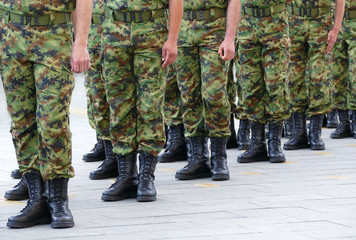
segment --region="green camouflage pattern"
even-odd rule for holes
[[[88,46],[88,50],[90,55],[91,63],[90,68],[86,71],[85,76],[85,84],[87,96],[87,100],[88,104],[87,107],[88,117],[89,123],[96,132],[99,139],[106,140],[110,140],[110,115],[109,106],[107,100],[105,86],[105,81],[102,75],[101,56],[101,43],[102,27],[99,25],[94,25],[92,24],[90,28]]]
[[[234,65],[235,65],[234,61],[230,61],[230,63],[228,73],[227,90],[230,107],[232,113],[235,113],[237,109],[237,103],[236,105],[237,95],[237,83],[235,82],[234,75]]]
[[[356,10],[356,1],[352,0],[345,0],[345,10],[349,10],[353,9],[351,10]]]
[[[356,110],[356,19],[350,20],[344,19],[343,25],[338,37],[338,40],[334,47],[332,51],[332,61],[330,75],[331,80],[333,88],[332,95],[333,108],[337,108],[343,110]]]
[[[227,78],[230,61],[225,62],[221,59],[218,53],[219,47],[225,36],[226,18],[221,18],[211,21],[194,21],[182,20],[178,50],[178,56],[175,64],[177,71],[177,79],[182,98],[183,121],[185,128],[185,137],[203,136],[210,137],[227,137],[231,134],[229,129],[230,107],[227,91]]]
[[[162,106],[165,89],[165,78],[166,70],[161,67],[162,61],[161,53],[163,45],[167,37],[167,18],[161,18],[141,23],[125,23],[106,18],[103,27],[102,49],[103,53],[103,73],[106,86],[106,90],[110,111],[110,118],[111,124],[110,131],[115,153],[125,155],[133,151],[140,152],[148,152],[153,155],[158,155],[164,145],[165,141],[164,129],[162,111]],[[132,1],[112,1],[119,3]]]
[[[105,82],[102,75],[101,56],[101,41],[102,29],[101,24],[92,24],[89,32],[88,49],[90,56],[91,64],[89,69],[85,73],[85,85],[87,100],[87,113],[90,126],[95,130],[98,138],[104,140],[110,140],[110,115],[109,106],[107,102],[105,88]],[[104,12],[105,5],[103,0],[94,0],[93,5],[93,14],[101,15],[105,13]]]
[[[243,15],[240,22],[238,39],[239,43],[238,50],[238,54],[240,66],[240,79],[244,109],[247,116],[251,121],[257,122],[265,124],[268,122],[278,122],[288,118],[290,114],[288,106],[289,104],[287,94],[286,69],[288,65],[289,47],[288,16],[286,10],[270,17],[258,18]]]
[[[245,7],[256,8],[264,8],[269,7],[280,4],[281,3],[286,3],[287,0],[241,0],[241,5]]]
[[[32,15],[32,16],[48,14],[55,12],[72,12],[75,8],[76,0],[0,0],[0,9],[3,9],[22,14],[27,15]]]
[[[69,107],[74,86],[74,79],[71,70],[70,60],[72,44],[72,24],[63,24],[49,27],[45,26],[37,27],[24,26],[14,23],[10,23],[1,28],[0,49],[2,70],[1,75],[7,102],[8,111],[11,117],[11,132],[21,173],[36,170],[40,171],[43,179],[51,179],[61,177],[69,178],[74,176],[74,171],[71,165],[71,133],[69,127]]]
[[[215,8],[227,8],[227,0],[184,0],[184,10],[197,10]]]
[[[327,7],[331,7],[333,1],[329,0],[294,0],[289,3],[289,4],[293,5],[292,6],[304,8],[316,8]]]
[[[331,14],[324,14],[317,18],[307,18],[291,15],[289,20],[291,44],[290,53],[290,58],[288,70],[288,81],[291,110],[293,112],[306,113],[307,116],[323,114],[329,112],[331,105],[331,89],[329,77],[328,57],[326,53],[327,41],[327,37],[328,33],[331,28],[332,19]]]
[[[175,66],[173,64],[168,67],[167,71],[166,80],[166,87],[164,96],[163,113],[165,123],[167,126],[171,126],[178,125],[183,123],[182,116],[182,110],[181,106],[182,102],[181,98],[181,94],[179,90],[177,81],[176,74]]]
[[[117,10],[121,12],[140,11],[155,10],[160,9],[164,9],[168,8],[168,0],[107,0],[107,5],[110,9]]]

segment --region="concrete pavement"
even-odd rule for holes
[[[4,93],[0,89],[0,169],[0,240],[34,239],[84,239],[88,240],[113,239],[137,240],[146,239],[156,240],[171,239],[198,240],[261,239],[311,240],[318,239],[356,239],[356,140],[351,138],[336,140],[330,140],[331,129],[323,129],[323,138],[326,144],[326,151],[299,150],[295,151],[285,151],[287,162],[283,164],[273,164],[266,162],[246,164],[238,164],[236,160],[239,150],[228,150],[228,162],[231,174],[231,181],[217,182],[207,179],[201,179],[190,181],[179,181],[174,178],[175,171],[184,166],[185,162],[158,164],[156,174],[157,202],[139,203],[132,199],[116,202],[104,202],[100,201],[101,193],[111,185],[115,179],[93,181],[88,178],[90,170],[95,169],[100,163],[86,163],[81,160],[82,155],[91,149],[95,142],[95,132],[90,129],[86,115],[86,103],[82,75],[77,75],[77,81],[71,108],[71,129],[73,136],[73,163],[77,176],[71,180],[69,188],[70,198],[70,207],[74,216],[75,227],[70,229],[51,229],[49,225],[36,226],[25,229],[7,229],[6,224],[8,217],[18,213],[25,205],[27,201],[6,201],[3,197],[5,192],[19,181],[10,178],[10,173],[17,165],[9,131],[10,122],[6,109]]]

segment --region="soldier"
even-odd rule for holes
[[[113,152],[109,128],[110,126],[110,112],[105,90],[105,82],[102,76],[101,57],[101,48],[102,22],[104,19],[105,0],[93,0],[93,8],[92,23],[90,29],[88,47],[91,61],[91,65],[85,76],[87,84],[87,96],[91,101],[87,108],[91,110],[91,116],[88,110],[88,116],[94,126],[97,134],[98,142],[92,152],[89,154],[84,155],[83,159],[90,162],[96,158],[92,155],[96,155],[99,144],[104,144],[104,151],[105,161],[95,170],[91,171],[89,176],[91,180],[104,179],[118,176],[116,156]]]
[[[2,68],[1,72],[9,113],[11,117],[11,132],[20,169],[28,185],[30,198],[25,208],[17,215],[9,218],[7,226],[11,228],[24,228],[39,224],[51,224],[52,228],[65,228],[74,226],[73,218],[68,206],[68,179],[74,176],[74,171],[71,165],[71,134],[69,128],[69,106],[74,83],[72,71],[78,73],[86,70],[89,66],[89,56],[86,48],[91,14],[91,0],[76,1],[71,0],[43,1],[30,0],[26,1],[10,1],[0,1],[0,11],[1,27],[0,48]],[[72,27],[70,14],[75,8],[77,4],[75,23],[75,40],[72,48]],[[44,193],[45,187],[44,181],[48,181],[48,201]]]
[[[163,121],[161,112],[165,86],[165,68],[175,61],[177,53],[177,42],[183,8],[183,0],[169,0],[169,34],[167,30],[167,19],[164,14],[168,5],[168,0],[154,0],[150,1],[142,0],[133,1],[123,0],[108,0],[105,12],[106,19],[103,25],[102,49],[103,53],[103,71],[106,87],[106,92],[110,109],[110,126],[111,137],[118,162],[119,176],[114,184],[102,194],[102,201],[116,201],[135,196],[138,202],[156,201],[156,190],[154,184],[154,173],[157,161],[157,156],[161,150],[165,141]],[[136,157],[139,152],[139,175],[137,177]]]
[[[181,98],[181,94],[179,90],[176,75],[176,71],[173,64],[168,67],[166,79],[166,88],[164,97],[163,112],[165,123],[168,127],[167,132],[167,136],[166,147],[164,151],[158,155],[158,161],[162,163],[172,162],[179,161],[187,161],[187,153],[184,135],[184,127],[182,117],[182,110],[181,106],[182,102]]]
[[[344,0],[336,0],[336,6],[335,22],[333,27],[332,25],[330,7],[333,1],[325,0],[294,0],[288,6],[288,10],[290,14],[289,22],[291,39],[290,60],[288,70],[288,75],[290,103],[294,125],[294,133],[290,140],[284,144],[284,150],[292,150],[310,147],[313,150],[325,150],[325,145],[321,138],[321,131],[323,123],[324,114],[330,111],[331,106],[330,89],[330,84],[328,76],[327,55],[331,50],[337,38],[341,25],[343,14],[344,4]],[[305,116],[310,115],[309,143],[307,133]]]
[[[333,94],[332,98],[333,102],[333,106],[337,109],[340,121],[340,123],[335,131],[331,133],[331,138],[335,139],[349,137],[356,138],[356,40],[356,2],[351,0],[345,0],[345,8],[344,21],[341,27],[338,41],[336,43],[332,53],[333,58],[333,62],[331,65],[331,79],[333,86]],[[352,110],[352,124],[349,119],[349,110]]]
[[[242,15],[239,28],[239,46],[238,55],[241,66],[240,70],[244,109],[251,122],[252,139],[247,151],[237,157],[238,162],[245,163],[268,160],[272,163],[280,163],[285,161],[285,157],[281,149],[281,141],[283,126],[283,121],[289,117],[288,101],[287,99],[285,74],[287,69],[289,40],[288,31],[288,18],[285,0],[273,1],[265,1],[247,0],[242,2]],[[268,152],[267,151],[265,135],[265,124],[269,123]]]
[[[226,147],[227,139],[230,135],[229,123],[230,115],[230,106],[227,91],[227,77],[230,61],[235,55],[235,42],[237,23],[239,17],[238,0],[186,0],[184,4],[184,12],[179,43],[179,53],[176,64],[178,85],[182,95],[183,120],[187,142],[188,156],[188,164],[182,169],[176,172],[175,178],[183,180],[210,177],[214,180],[229,180],[229,171],[227,165]],[[211,143],[211,166],[209,159],[207,144],[208,136]]]

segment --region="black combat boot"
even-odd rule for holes
[[[340,122],[335,131],[331,133],[330,137],[333,139],[337,139],[351,137],[352,135],[352,130],[351,123],[349,119],[349,117],[348,110],[342,110],[338,109],[338,113],[340,121]]]
[[[188,163],[183,169],[176,171],[175,178],[182,180],[190,180],[194,179],[201,178],[211,177],[211,168],[209,160],[209,156],[207,144],[208,138],[201,136],[194,137],[188,138],[187,139],[188,160],[187,158]]]
[[[113,148],[112,144],[110,140],[104,140],[105,154],[106,158],[103,162],[97,169],[90,172],[89,178],[93,180],[101,179],[105,179],[118,176],[118,166],[116,158],[116,154],[113,152]]]
[[[294,125],[292,115],[291,117],[287,119],[284,121],[284,125],[285,137],[289,139],[293,136],[294,129]]]
[[[356,139],[356,110],[352,110],[352,116],[351,114],[352,122],[352,137]]]
[[[282,122],[277,122],[275,123],[269,123],[269,132],[268,145],[269,161],[272,163],[282,163],[286,161],[285,155],[284,154],[281,148],[281,140],[282,136],[283,126]]]
[[[21,179],[22,175],[19,169],[14,169],[13,171],[12,169],[11,176],[12,178],[17,179]]]
[[[292,136],[289,141],[286,142],[283,147],[284,150],[294,150],[298,149],[309,148],[307,133],[306,124],[306,118],[304,113],[293,113],[292,115],[294,126],[294,131]]]
[[[33,226],[39,224],[51,224],[51,218],[47,202],[47,198],[46,194],[45,183],[42,179],[41,174],[37,171],[33,171],[25,174],[24,177],[28,185],[29,191],[29,195],[30,197],[25,208],[21,210],[19,214],[8,219],[7,226],[11,228],[25,228]]]
[[[311,116],[310,124],[309,135],[310,146],[311,150],[325,150],[325,145],[322,139],[321,138],[321,134],[324,116],[324,115],[319,114],[321,115],[315,115]]]
[[[154,184],[155,176],[154,174],[157,162],[157,156],[152,155],[147,152],[140,153],[139,160],[140,165],[139,168],[138,187],[137,194],[137,198],[136,198],[138,202],[146,202],[155,201],[156,199],[157,192]]]
[[[16,185],[11,189],[6,192],[4,198],[5,198],[9,200],[25,200],[29,198],[29,194],[27,185],[26,181],[24,177],[22,177],[19,183]]]
[[[329,128],[336,128],[338,127],[337,110],[338,109],[332,109],[332,111],[327,114],[327,122],[326,127]],[[341,119],[340,120],[341,122]]]
[[[251,125],[252,139],[247,151],[239,155],[237,161],[240,163],[248,163],[258,161],[268,161],[267,149],[266,145],[265,124],[254,122],[252,122]]]
[[[105,153],[104,140],[98,139],[97,137],[97,142],[92,150],[88,153],[84,154],[82,159],[86,162],[90,162],[101,161],[105,159]]]
[[[240,150],[247,150],[250,144],[250,126],[251,128],[250,120],[246,119],[244,119],[239,121],[239,127],[237,136],[238,148]]]
[[[115,183],[110,186],[107,190],[103,192],[101,199],[104,201],[117,201],[122,200],[128,198],[135,198],[137,195],[137,179],[138,175],[137,171],[136,156],[137,158],[135,151],[130,153],[126,155],[117,154],[118,170],[119,175],[116,180]]]
[[[229,149],[238,148],[237,136],[236,134],[235,125],[235,121],[234,114],[231,114],[230,117],[230,127],[229,125],[231,135],[230,136],[227,140],[226,148]]]
[[[169,136],[167,142],[166,147],[163,153],[158,154],[158,161],[162,163],[172,162],[179,161],[186,161],[187,159],[187,153],[184,135],[184,128],[183,124],[178,124],[180,125],[174,125],[169,127],[169,131],[168,132]]]
[[[48,181],[49,198],[48,203],[52,221],[51,222],[51,228],[70,228],[74,226],[74,222],[73,217],[70,210],[68,206],[68,184],[69,178],[55,178]]]
[[[218,181],[221,180],[229,180],[230,176],[229,175],[229,170],[227,164],[227,158],[226,147],[227,139],[225,138],[210,138],[211,148],[211,158],[212,176],[212,180]]]

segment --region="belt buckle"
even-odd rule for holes
[[[192,14],[192,20],[198,20],[197,17],[197,11],[194,11],[193,9]]]

